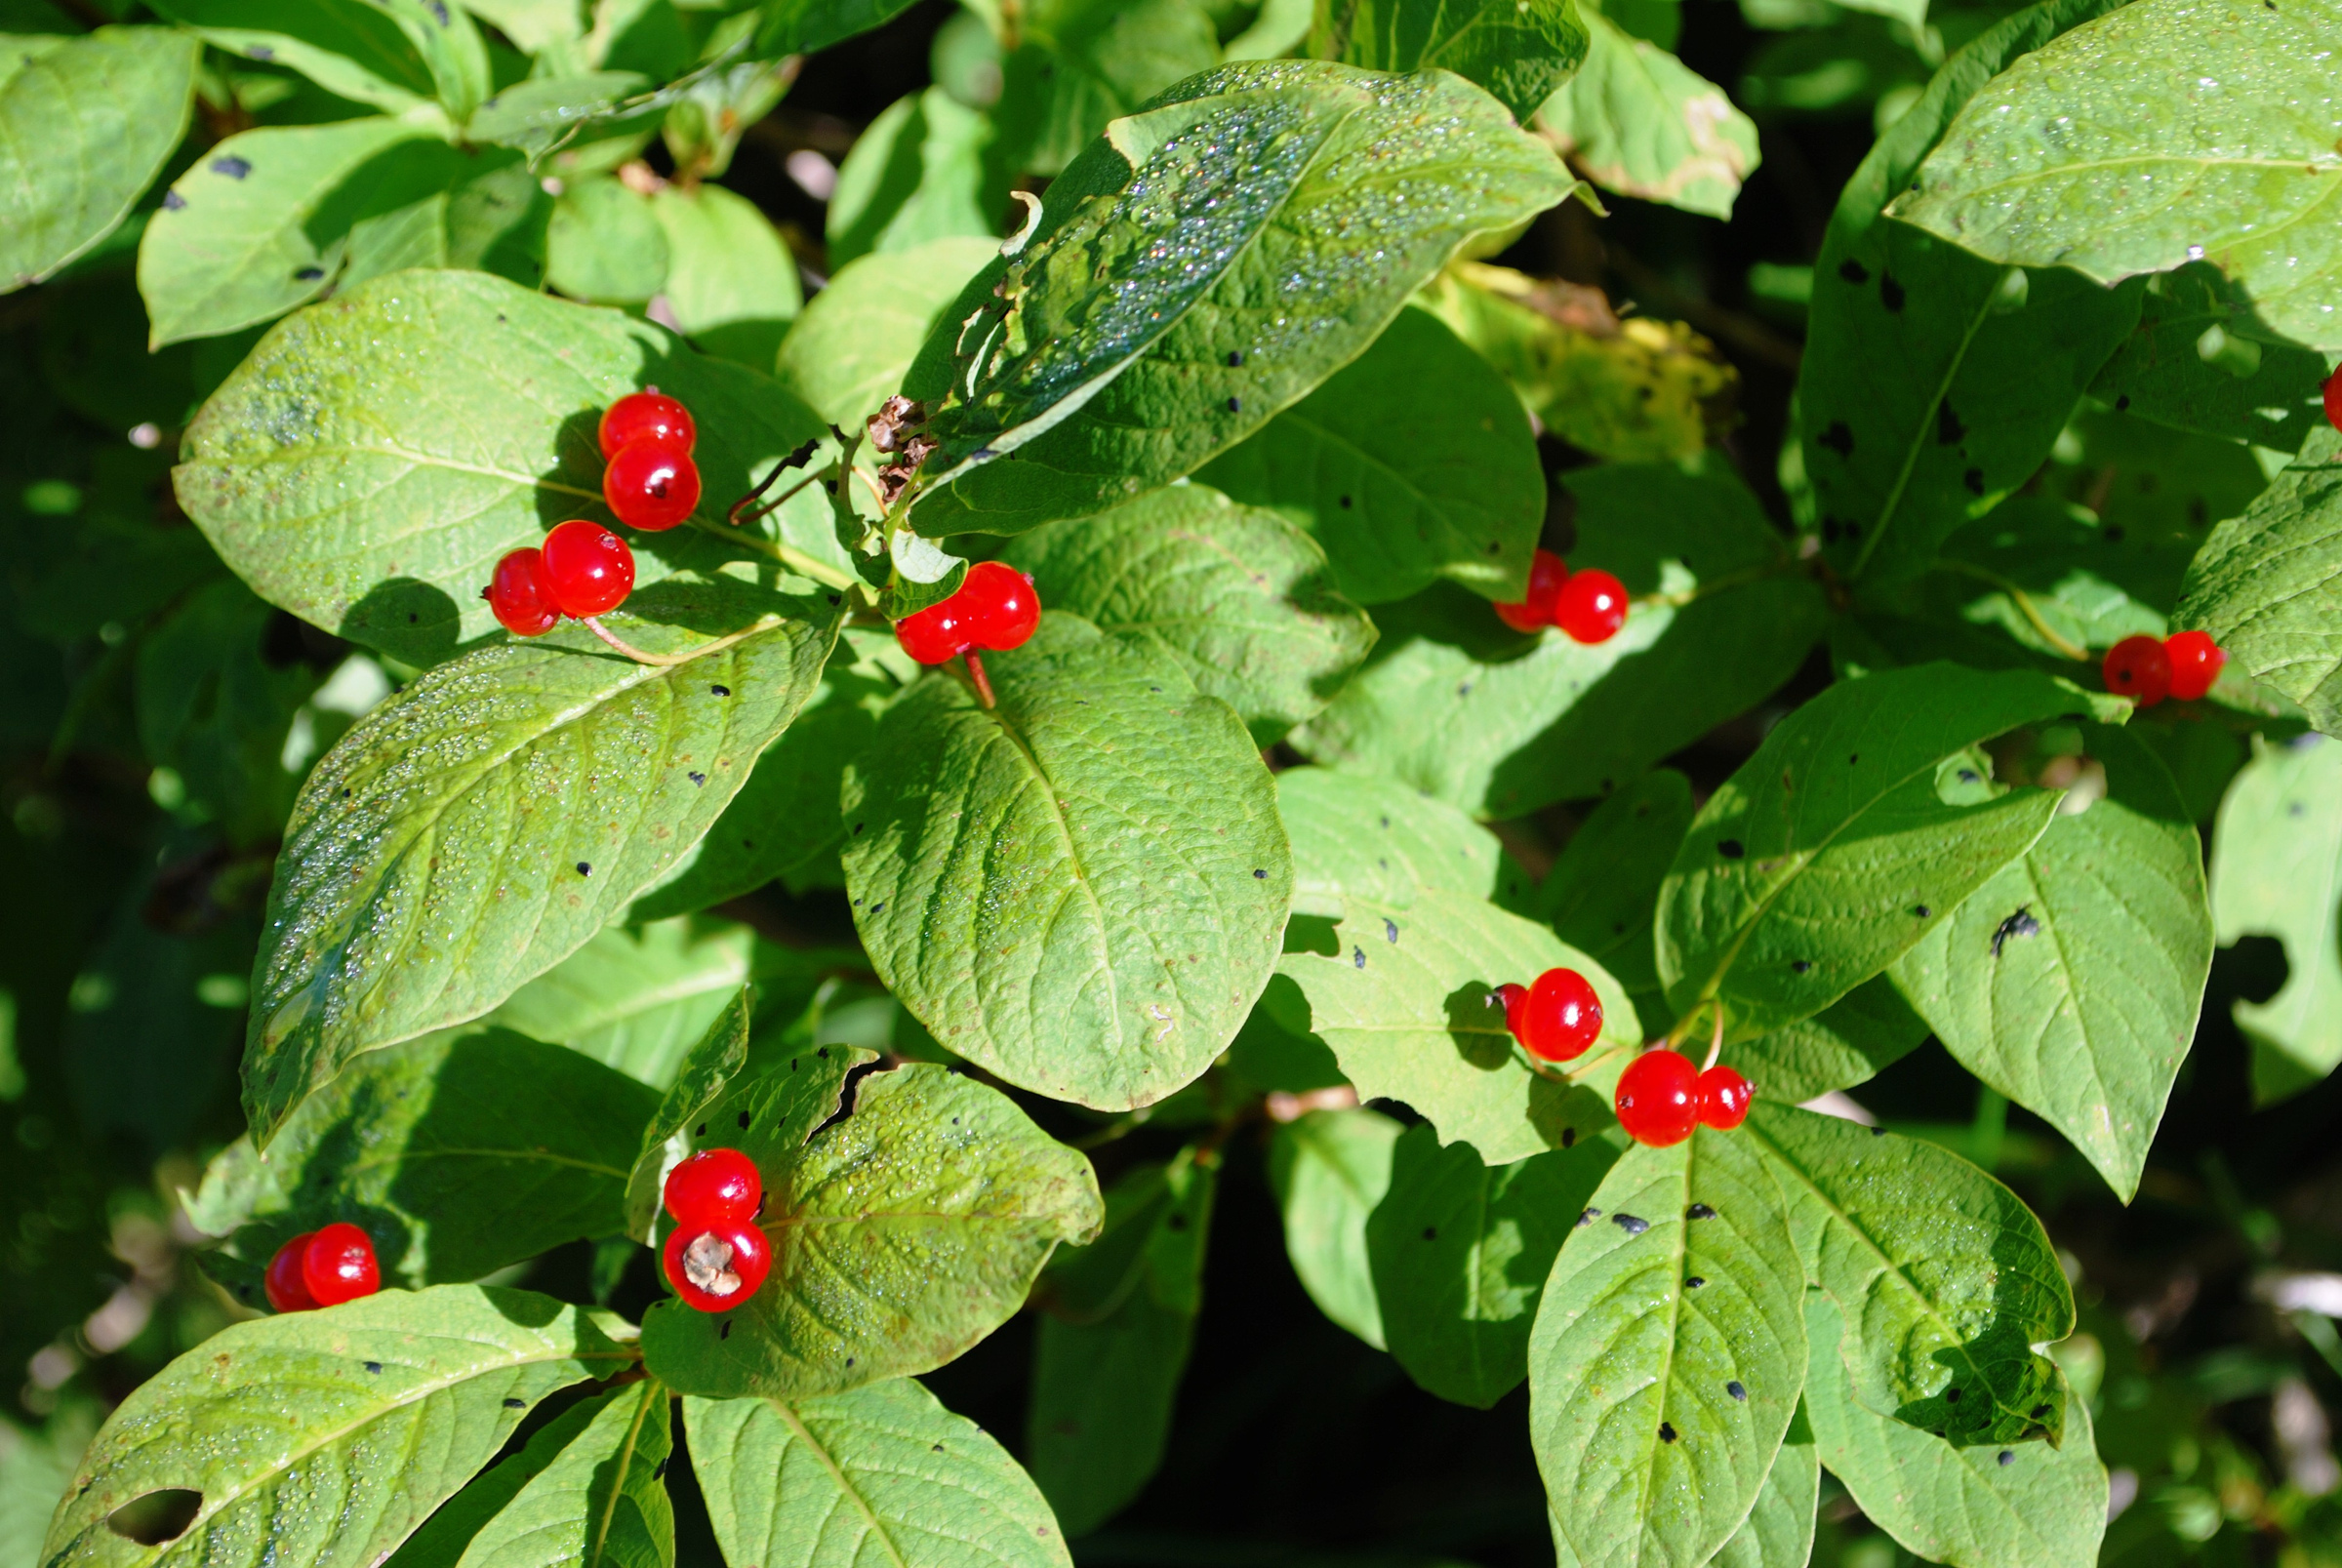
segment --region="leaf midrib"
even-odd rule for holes
[[[868,1501],[849,1478],[843,1467],[803,1422],[794,1408],[778,1399],[768,1399],[767,1403],[829,1473],[841,1493],[862,1517],[896,1568],[910,1568],[909,1560]]]

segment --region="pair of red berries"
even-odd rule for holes
[[[1521,601],[1494,605],[1501,620],[1517,631],[1532,632],[1546,625],[1556,625],[1575,642],[1594,645],[1610,639],[1623,625],[1628,614],[1628,596],[1622,581],[1599,568],[1571,572],[1564,560],[1542,548],[1535,550],[1526,597]]]
[[[902,649],[921,664],[941,664],[973,649],[1008,652],[1024,644],[1033,633],[1040,619],[1040,605],[1030,578],[1000,562],[978,562],[969,568],[959,588],[944,600],[902,619],[894,626]]]
[[[654,387],[617,399],[605,413],[598,429],[598,446],[606,464],[602,493],[614,516],[626,526],[649,532],[669,530],[691,517],[702,496],[701,478],[692,458],[697,428],[683,404]]]
[[[2186,630],[2160,640],[2139,633],[2118,641],[2104,658],[2101,670],[2108,692],[2132,698],[2140,708],[2154,706],[2167,697],[2192,702],[2204,697],[2216,682],[2228,657],[2205,631]]]
[[[273,1310],[286,1312],[331,1307],[378,1292],[380,1285],[379,1264],[370,1237],[357,1226],[343,1221],[292,1237],[274,1255],[264,1274],[264,1292]]]
[[[1667,1048],[1643,1053],[1628,1065],[1617,1086],[1613,1105],[1621,1127],[1636,1142],[1656,1147],[1682,1143],[1698,1124],[1728,1131],[1742,1125],[1754,1095],[1754,1087],[1738,1070],[1719,1065],[1701,1072],[1682,1054]]]
[[[1498,986],[1494,994],[1502,1000],[1510,1032],[1532,1057],[1551,1062],[1567,1062],[1583,1054],[1602,1030],[1603,1010],[1595,990],[1580,973],[1563,967],[1544,971],[1529,987],[1510,983]]]
[[[664,1246],[662,1260],[666,1280],[686,1305],[705,1313],[729,1310],[752,1297],[768,1276],[772,1261],[769,1240],[753,1222],[764,1201],[761,1180],[755,1164],[740,1149],[718,1148],[696,1153],[682,1161],[667,1175],[663,1203],[675,1224]]]

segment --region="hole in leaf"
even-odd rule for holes
[[[106,1518],[107,1528],[116,1535],[147,1547],[159,1546],[181,1537],[194,1521],[204,1503],[201,1492],[181,1488],[167,1488],[141,1495],[112,1511]]]

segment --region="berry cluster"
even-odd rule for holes
[[[1623,582],[1599,568],[1572,572],[1561,558],[1540,547],[1534,553],[1527,593],[1522,601],[1494,605],[1499,618],[1515,630],[1529,633],[1549,624],[1557,626],[1574,641],[1595,645],[1615,635],[1628,618],[1628,597]]]
[[[663,1266],[668,1282],[685,1305],[704,1312],[727,1311],[752,1297],[768,1276],[772,1262],[769,1241],[753,1222],[763,1203],[761,1180],[755,1164],[739,1149],[715,1148],[694,1154],[673,1167],[664,1186],[664,1204],[675,1224],[663,1248]]]
[[[2140,708],[2152,706],[2169,698],[2190,702],[2203,698],[2215,683],[2228,658],[2206,632],[2189,629],[2160,640],[2141,633],[2123,638],[2109,649],[2101,667],[2107,691],[2132,698]]]
[[[1511,983],[1497,986],[1495,994],[1503,1002],[1509,1030],[1531,1056],[1547,1062],[1567,1062],[1583,1054],[1599,1034],[1603,1021],[1603,1010],[1594,986],[1579,973],[1565,967],[1544,971],[1529,987]]]
[[[291,1238],[274,1255],[264,1274],[264,1290],[271,1307],[280,1313],[333,1307],[379,1291],[380,1266],[368,1234],[357,1226],[342,1221]]]
[[[1698,1124],[1728,1131],[1744,1122],[1755,1091],[1752,1084],[1734,1068],[1718,1065],[1701,1072],[1679,1052],[1665,1048],[1641,1054],[1623,1071],[1613,1101],[1620,1125],[1636,1143],[1663,1147],[1683,1142]]]
[[[583,620],[610,612],[624,602],[633,586],[635,569],[631,550],[619,536],[597,523],[574,519],[557,525],[539,547],[512,550],[501,559],[483,595],[501,623],[516,636],[533,637],[550,631],[563,616]],[[603,415],[598,431],[599,449],[605,461],[604,499],[621,524],[650,533],[673,528],[690,516],[701,498],[701,481],[692,458],[697,429],[682,403],[654,389],[618,398]]]
[[[1030,576],[999,562],[978,562],[969,568],[959,588],[944,600],[902,619],[895,624],[899,645],[920,664],[939,664],[963,656],[986,707],[992,705],[991,692],[975,650],[1010,651],[1026,643],[1037,628],[1042,609]]]

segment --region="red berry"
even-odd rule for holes
[[[1516,1041],[1526,1045],[1526,1039],[1523,1030],[1523,1013],[1531,993],[1529,987],[1517,984],[1508,983],[1497,986],[1493,992],[1505,1009],[1507,1027]]]
[[[313,1234],[303,1254],[301,1267],[303,1280],[310,1297],[321,1307],[330,1307],[376,1293],[380,1287],[379,1266],[371,1240],[359,1226],[345,1222],[324,1226]]]
[[[1655,1146],[1674,1146],[1690,1136],[1698,1117],[1697,1071],[1686,1058],[1671,1049],[1645,1052],[1629,1065],[1618,1083],[1614,1104],[1620,1126],[1636,1142]]]
[[[598,428],[599,451],[606,462],[637,438],[655,438],[689,456],[696,444],[696,428],[690,414],[679,401],[653,388],[620,397],[605,412]]]
[[[922,664],[940,664],[962,654],[974,641],[972,620],[955,595],[900,620],[895,626],[899,643],[907,654]]]
[[[1570,638],[1585,645],[1606,641],[1622,627],[1629,612],[1625,586],[1616,577],[1597,568],[1575,572],[1562,586],[1555,602],[1554,621]]]
[[[2162,643],[2150,635],[2134,634],[2119,641],[2107,652],[2101,669],[2108,692],[2131,697],[2141,708],[2158,704],[2170,693],[2173,677],[2171,661]]]
[[[1553,968],[1538,976],[1520,1012],[1517,1036],[1531,1055],[1550,1062],[1565,1062],[1581,1056],[1601,1031],[1603,1011],[1596,991],[1581,974],[1568,968]]]
[[[680,524],[692,514],[701,498],[701,478],[687,449],[648,436],[622,447],[610,460],[604,475],[604,499],[620,523],[645,531],[663,531]]]
[[[1754,1087],[1746,1077],[1730,1066],[1718,1065],[1700,1074],[1696,1081],[1697,1118],[1706,1125],[1720,1130],[1733,1130],[1745,1121],[1754,1094]]]
[[[309,1293],[303,1277],[303,1259],[316,1232],[302,1232],[289,1240],[278,1250],[267,1266],[264,1277],[264,1291],[271,1307],[278,1312],[315,1309],[319,1304]]]
[[[2338,368],[2334,374],[2324,382],[2322,394],[2324,410],[2330,423],[2342,430],[2342,368]]]
[[[1030,578],[1000,562],[980,562],[971,566],[955,597],[967,600],[974,645],[988,650],[1008,651],[1023,645],[1038,626],[1041,608]]]
[[[549,599],[564,614],[579,618],[606,613],[623,603],[634,585],[635,568],[631,551],[623,539],[600,524],[575,518],[557,525],[546,537],[542,547],[544,580]]]
[[[677,1164],[665,1181],[664,1201],[667,1213],[684,1228],[696,1228],[727,1222],[739,1222],[752,1219],[764,1196],[759,1172],[751,1158],[735,1148],[714,1148],[696,1153]]]
[[[508,552],[498,562],[484,595],[498,621],[514,635],[530,638],[552,630],[560,619],[544,577],[544,560],[540,549],[526,548]]]
[[[2169,666],[2168,692],[2173,699],[2196,702],[2205,696],[2216,682],[2228,657],[2207,632],[2187,629],[2164,639],[2163,648]]]
[[[1569,568],[1559,557],[1540,547],[1534,553],[1526,592],[1522,601],[1498,603],[1493,607],[1504,623],[1517,631],[1532,632],[1555,622],[1555,605],[1569,576]]]
[[[751,1298],[767,1277],[771,1265],[770,1245],[762,1231],[742,1222],[728,1222],[702,1228],[679,1226],[669,1233],[663,1249],[663,1266],[668,1282],[685,1304],[698,1310],[711,1312],[728,1310]]]

